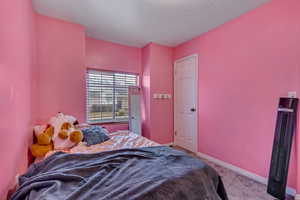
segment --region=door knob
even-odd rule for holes
[[[190,110],[191,112],[195,112],[197,110],[195,108],[191,108]]]

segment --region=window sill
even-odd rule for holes
[[[89,123],[87,124],[94,125],[100,125],[115,124],[127,124],[130,122],[128,121],[107,121],[103,122],[95,122]]]

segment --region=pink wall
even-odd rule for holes
[[[35,63],[35,42],[34,38],[35,30],[35,17],[30,0],[25,0],[20,1],[14,0],[2,0],[0,8],[0,23],[1,25],[0,38],[0,109],[2,114],[0,117],[0,130],[2,137],[0,141],[0,199],[4,199],[8,188],[14,183],[16,174],[24,171],[26,167],[28,137],[30,133],[29,128],[31,124],[31,73]]]
[[[85,76],[87,68],[99,69],[140,74],[141,72],[141,50],[137,48],[120,45],[90,38],[86,38],[84,28],[79,25],[39,15],[37,23],[38,45],[38,58],[39,70],[34,74],[38,83],[36,107],[37,107],[37,122],[44,123],[57,112],[62,112],[74,115],[82,122],[86,122],[85,111],[85,97],[86,93],[85,84]],[[128,129],[128,124],[104,124],[111,131]]]
[[[69,113],[77,117],[80,121],[84,121],[85,106],[85,92],[83,88],[85,87],[85,72],[84,68],[85,58],[85,32],[82,26],[51,18],[39,15],[37,19],[38,49],[38,60],[39,70],[37,74],[38,78],[38,104],[36,105],[38,108],[38,121],[45,122],[52,116],[58,112]]]
[[[141,49],[139,48],[126,46],[113,43],[105,41],[93,39],[94,38],[86,37],[86,60],[85,62],[87,67],[91,67],[93,68],[112,71],[125,72],[133,73],[137,74],[141,74],[142,70],[141,65]]]
[[[295,170],[297,171],[296,174],[298,176],[295,176],[296,180],[296,189],[298,196],[300,192],[300,147],[299,149],[300,145],[300,141],[299,124],[300,124],[299,117],[300,113],[298,111],[298,129],[296,137],[296,142],[293,144],[296,144],[296,163],[297,161],[296,165],[297,169]],[[300,87],[298,90],[298,94],[300,91]],[[300,86],[300,83],[298,83],[298,86]],[[300,74],[299,72],[298,74]],[[299,107],[298,108],[299,110]]]
[[[167,93],[173,95],[173,49],[171,48],[152,43],[143,48],[143,62],[142,60],[144,70],[143,77],[144,109],[143,107],[143,126],[144,136],[162,144],[171,143],[173,140],[173,103],[172,99],[158,99],[152,99],[154,93],[160,93],[158,94]]]
[[[142,106],[142,133],[144,137],[151,138],[150,132],[151,118],[150,119],[151,113],[151,108],[150,104],[151,100],[150,87],[150,72],[151,62],[150,58],[151,58],[150,44],[149,44],[142,49],[142,67],[143,67],[142,84],[143,99]]]
[[[296,149],[296,157],[295,155],[296,169],[297,173],[295,174],[298,176],[295,176],[296,180],[296,188],[297,194],[299,197],[300,191],[300,128],[299,130],[300,124],[300,116],[299,105],[298,107],[298,121],[296,137],[296,142],[293,144],[295,149]],[[300,89],[300,68],[298,65],[297,72],[296,72],[298,76],[297,85],[297,91],[298,97],[299,99]],[[296,143],[296,148],[295,146]]]
[[[300,28],[300,2],[296,0],[273,0],[272,2],[218,28],[177,47],[175,51],[175,60],[195,53],[199,53],[199,139],[198,144],[199,151],[267,178],[271,154],[278,100],[279,96],[286,96],[288,91],[299,91],[299,86],[297,82],[299,76]],[[292,160],[289,178],[289,185],[296,187],[295,147],[292,152]]]

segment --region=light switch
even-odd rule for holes
[[[168,99],[168,94],[162,94],[163,98],[164,99]]]

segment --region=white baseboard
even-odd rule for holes
[[[260,176],[254,173],[250,172],[246,170],[233,165],[220,160],[203,153],[197,152],[197,154],[198,156],[208,160],[216,164],[233,171],[237,173],[247,177],[258,182],[266,185],[268,180],[267,178]],[[300,200],[300,196],[298,193],[296,196],[296,191],[294,188],[288,187],[287,187],[286,191],[288,195],[295,196],[295,200]]]

